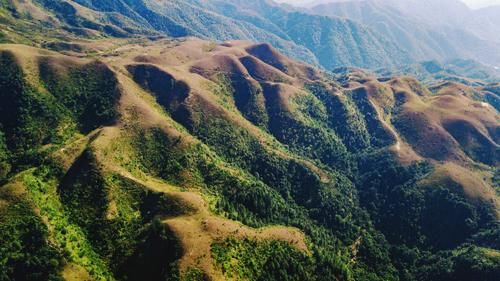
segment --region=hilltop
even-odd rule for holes
[[[219,43],[193,38],[177,39],[153,38],[114,38],[48,44],[52,50],[17,44],[0,44],[0,222],[0,257],[1,279],[95,280],[469,280],[481,275],[481,280],[495,280],[500,270],[498,175],[499,132],[498,93],[496,84],[468,85],[451,81],[424,84],[409,76],[379,77],[361,69],[347,68],[331,74],[288,58],[270,45],[233,40]]]
[[[148,36],[152,38],[165,36],[173,38],[192,36],[221,42],[228,40],[251,40],[255,42],[268,42],[290,57],[329,69],[340,66],[348,65],[364,67],[394,66],[411,62],[411,55],[400,48],[398,42],[388,40],[368,27],[349,20],[308,14],[265,0],[238,1],[240,0],[222,1],[215,0],[207,1],[192,0],[186,1],[119,0],[105,1],[79,0],[2,0],[0,4],[0,43],[21,43],[44,47],[45,41],[60,40],[71,41],[82,38],[93,39],[109,37],[126,38]]]

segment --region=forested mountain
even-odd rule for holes
[[[370,68],[395,67],[426,60],[475,59],[489,66],[500,66],[500,31],[495,22],[498,11],[492,8],[472,12],[464,5],[455,0],[443,2],[427,1],[411,1],[402,6],[400,0],[377,0],[326,2],[306,10],[278,4],[269,0],[182,0],[153,1],[149,0],[113,0],[109,1],[91,0],[30,0],[26,1],[3,0],[0,24],[5,26],[0,38],[4,42],[19,42],[19,37],[30,35],[29,42],[40,33],[38,28],[51,29],[56,37],[74,36],[92,38],[106,36],[131,37],[144,35],[177,37],[192,36],[219,41],[243,39],[259,42],[268,42],[289,56],[330,70],[337,67],[350,66]],[[68,34],[60,35],[62,28]],[[14,22],[17,27],[10,31]]]
[[[18,42],[18,36],[24,37],[31,33],[30,41],[39,34],[39,28],[43,26],[44,30],[56,28],[54,37],[60,37],[60,28],[68,33],[63,36],[91,37],[110,36],[127,37],[147,34],[156,35],[164,35],[173,37],[192,36],[222,41],[226,40],[245,39],[260,42],[269,42],[288,55],[314,65],[321,65],[327,68],[349,65],[361,67],[377,67],[381,65],[392,66],[410,62],[412,58],[394,42],[387,39],[364,26],[349,20],[310,15],[292,10],[267,0],[232,1],[207,1],[195,0],[183,1],[169,0],[161,1],[139,0],[119,0],[103,1],[79,0],[75,1],[59,0],[34,0],[22,1],[3,0],[4,12],[0,13],[5,30],[0,35],[0,40]],[[15,27],[8,23],[16,22]]]
[[[312,6],[309,10],[314,14],[345,18],[367,25],[390,41],[397,42],[401,48],[407,51],[413,60],[419,61],[428,60],[438,60],[443,61],[460,58],[474,59],[493,67],[500,65],[500,25],[497,20],[500,16],[500,10],[496,7],[491,7],[478,10],[472,10],[458,0],[447,0],[441,1],[427,0],[423,1],[411,0],[404,1],[396,0],[350,0],[346,1],[324,1]]]
[[[481,276],[481,280],[495,280],[500,270],[498,235],[498,145],[499,137],[498,92],[495,87],[473,87],[451,82],[425,86],[409,76],[381,79],[358,69],[329,75],[288,59],[266,44],[253,45],[245,42],[217,43],[191,39],[186,41],[113,39],[96,41],[59,53],[21,45],[0,46],[0,108],[2,177],[0,219],[2,280],[44,279],[199,280],[464,280]],[[94,51],[105,45],[106,51]]]
[[[441,81],[453,81],[472,86],[482,86],[495,83],[500,81],[500,72],[490,67],[482,65],[472,60],[456,59],[441,63],[437,61],[424,61],[419,63],[396,67],[382,68],[375,70],[376,74],[383,77],[400,76],[405,75],[414,77],[423,83],[428,84],[432,84]]]
[[[354,21],[307,14],[266,1],[149,1],[127,0],[105,1],[0,1],[0,125],[0,280],[99,280],[204,281],[208,280],[303,281],[429,281],[496,281],[500,273],[500,84],[488,67],[467,59],[413,63],[398,67],[397,57],[381,51],[376,42],[388,50],[396,47]],[[278,50],[290,52],[303,59],[323,65],[320,54],[329,59],[329,71],[291,58]],[[377,64],[377,72],[352,67],[354,61]],[[273,44],[234,40],[240,37],[269,41]]]

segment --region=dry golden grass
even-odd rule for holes
[[[115,125],[99,129],[87,136],[76,139],[53,155],[67,170],[83,150],[90,147],[95,153],[98,162],[105,171],[117,174],[136,182],[149,189],[166,194],[193,211],[182,216],[165,219],[164,224],[170,228],[179,239],[185,252],[179,263],[183,272],[190,267],[199,267],[215,280],[224,280],[223,274],[214,267],[210,249],[212,242],[229,237],[284,240],[307,252],[303,234],[296,229],[277,226],[255,229],[212,214],[208,203],[194,184],[188,183],[181,188],[145,174],[130,172],[116,159],[129,157],[126,146],[120,147],[120,141],[130,136],[128,131],[133,125],[143,129],[158,127],[171,139],[182,139],[180,146],[186,147],[200,142],[174,121],[156,101],[154,97],[134,82],[126,67],[135,64],[153,65],[178,81],[183,81],[189,85],[190,91],[185,106],[198,106],[204,109],[205,118],[221,118],[240,128],[244,129],[261,142],[268,151],[286,159],[294,159],[303,163],[327,182],[331,180],[329,175],[309,160],[302,159],[289,153],[270,135],[244,118],[239,111],[227,109],[213,91],[215,74],[239,75],[254,83],[262,85],[265,95],[274,97],[284,109],[290,109],[290,99],[295,96],[307,94],[301,87],[308,81],[321,79],[321,74],[308,66],[291,61],[266,44],[253,45],[243,41],[228,42],[218,45],[199,39],[149,41],[145,40],[130,41],[114,40],[81,42],[94,51],[93,57],[102,61],[114,71],[121,93],[118,108],[121,117]],[[352,88],[365,87],[369,101],[377,113],[377,118],[397,142],[388,148],[402,164],[406,165],[425,158],[439,164],[436,172],[420,184],[429,185],[450,181],[459,185],[471,200],[493,203],[500,210],[498,197],[479,173],[470,168],[473,161],[466,156],[461,145],[445,127],[446,122],[461,121],[471,125],[473,132],[485,137],[492,147],[498,147],[494,134],[499,129],[500,117],[494,108],[472,100],[466,90],[454,84],[443,85],[433,94],[410,78],[398,78],[382,83],[362,71],[350,73],[352,80],[346,86]],[[30,81],[39,88],[38,66],[41,58],[47,60],[63,74],[69,67],[89,62],[91,58],[74,57],[20,45],[0,45],[0,50],[12,50]],[[72,265],[65,267],[63,274],[68,280],[85,280],[89,275]],[[406,135],[394,126],[395,121],[402,121],[415,128],[416,135]],[[90,17],[98,16],[80,9],[81,14]],[[112,203],[107,214],[112,217],[115,211]],[[23,192],[22,188],[10,185],[15,192]]]
[[[104,171],[115,173],[138,183],[153,191],[164,193],[182,205],[188,207],[191,211],[186,215],[165,219],[164,223],[172,230],[181,243],[184,254],[180,261],[181,272],[186,272],[188,268],[193,267],[200,268],[215,280],[225,280],[222,274],[215,267],[211,255],[211,246],[213,242],[230,237],[246,237],[254,239],[269,239],[287,241],[302,251],[307,251],[304,236],[298,229],[277,226],[255,229],[245,226],[240,223],[214,215],[209,210],[209,206],[205,199],[196,191],[184,191],[179,187],[171,185],[151,176],[139,178],[120,165],[110,153],[118,153],[112,146],[113,142],[118,141],[126,133],[120,127],[106,127],[100,131],[95,139],[90,145],[94,152],[100,165]]]
[[[449,162],[447,163],[439,164],[431,176],[425,178],[420,184],[423,186],[435,186],[433,185],[452,183],[458,184],[466,196],[472,201],[478,203],[487,203],[493,205],[497,212],[497,218],[500,219],[500,198],[496,193],[484,180],[480,175],[480,173],[473,171],[470,167],[469,169],[454,163]]]
[[[400,147],[392,147],[396,151],[400,151],[402,147],[410,148],[419,154],[417,155],[407,149],[405,154],[414,156],[403,158],[417,160],[420,156],[441,161],[450,161],[463,164],[473,161],[463,152],[472,147],[460,139],[456,139],[455,132],[450,132],[448,125],[458,123],[467,124],[472,129],[461,133],[470,134],[461,138],[466,139],[486,139],[488,143],[481,145],[489,146],[490,151],[498,150],[499,146],[495,139],[495,135],[500,125],[500,117],[494,108],[471,99],[472,88],[454,83],[446,83],[432,89],[436,94],[432,93],[412,78],[403,77],[394,79],[382,84],[371,81],[366,83],[371,101],[375,104],[379,115],[385,112],[385,116],[378,116],[382,120],[387,120],[387,108],[391,113],[390,120],[394,123],[398,122],[412,128],[401,132],[391,130],[398,138]],[[386,122],[387,128],[393,128],[390,123]],[[397,100],[400,107],[394,107]],[[472,159],[477,162],[482,159]],[[388,90],[384,85],[390,86]]]
[[[40,21],[46,21],[57,22],[57,19],[46,11],[39,7],[38,5],[34,4],[32,0],[12,0],[11,2],[13,3],[16,8],[17,11],[22,14],[28,14],[30,15],[32,19]]]
[[[78,265],[69,263],[65,265],[61,273],[61,276],[67,281],[89,281],[93,280],[85,269]]]

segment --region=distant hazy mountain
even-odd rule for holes
[[[0,1],[0,42],[27,42],[39,46],[63,39],[78,37],[94,38],[110,36],[115,37],[156,36],[160,35],[174,37],[194,36],[219,41],[245,39],[257,42],[268,42],[291,57],[329,69],[345,66],[370,68],[393,67],[428,60],[444,61],[460,58],[474,59],[488,65],[500,65],[500,39],[498,40],[496,8],[473,11],[457,0],[435,1],[411,1],[381,0],[345,1],[317,5],[306,11],[286,5],[281,5],[269,0],[166,0],[162,1],[144,0],[112,0],[108,1],[88,0],[34,0],[22,1]]]
[[[480,64],[475,61],[471,60],[456,59],[442,63],[435,61],[427,61],[395,68],[383,68],[376,70],[377,74],[383,77],[388,77],[406,75],[410,75],[427,84],[432,84],[442,80],[449,81],[453,81],[472,86],[482,86],[500,81],[500,72],[492,68]]]
[[[315,14],[351,19],[368,26],[382,35],[390,41],[396,42],[409,53],[413,60],[446,60],[458,58],[471,58],[487,64],[500,65],[500,9],[496,7],[485,8],[477,11],[473,11],[460,1],[456,0],[435,1],[429,0],[422,1],[412,0],[405,1],[397,0],[363,0],[361,1],[321,1],[324,3],[313,6],[309,9]]]
[[[490,7],[484,8],[474,11],[474,17],[473,17],[467,21],[467,27],[475,32],[479,36],[484,39],[494,40],[492,41],[500,42],[500,6],[494,6]]]
[[[299,12],[271,1],[261,0],[240,1],[236,0],[221,1],[215,0],[204,1],[196,0],[181,1],[123,0],[98,1],[88,0],[64,1],[60,0],[38,0],[34,1],[17,1],[1,2],[5,12],[0,14],[6,20],[2,22],[25,22],[26,26],[19,24],[12,25],[8,28],[20,29],[15,33],[24,36],[43,25],[46,31],[49,27],[57,28],[56,34],[61,32],[61,27],[69,33],[64,36],[86,36],[91,38],[98,36],[130,37],[138,34],[165,35],[174,37],[193,36],[221,41],[239,39],[246,39],[259,42],[269,42],[286,54],[309,63],[330,68],[346,65],[371,68],[383,65],[398,65],[410,62],[414,59],[399,47],[398,43],[387,39],[382,35],[365,26],[350,20],[313,15]],[[11,33],[1,32],[0,38],[7,42],[15,42],[21,40]],[[25,39],[31,41],[38,36],[35,31],[33,36]],[[39,25],[31,24],[38,17]],[[53,36],[61,39],[59,33]],[[43,41],[51,38],[44,36]],[[34,6],[37,12],[32,12]]]

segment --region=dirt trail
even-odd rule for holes
[[[168,184],[161,180],[150,177],[146,179],[139,179],[122,167],[114,162],[109,161],[102,152],[120,134],[120,129],[116,127],[107,127],[101,132],[92,145],[94,148],[98,148],[96,155],[105,170],[111,171],[136,182],[151,190],[163,193],[185,206],[189,206],[192,211],[186,215],[167,219],[163,221],[174,233],[181,243],[184,253],[180,261],[180,269],[183,274],[192,267],[201,269],[214,280],[225,280],[224,276],[215,266],[211,254],[211,245],[216,241],[231,237],[257,239],[255,240],[268,239],[286,241],[300,250],[308,252],[304,236],[299,230],[288,227],[275,226],[256,229],[245,226],[241,223],[217,216],[210,212],[208,204],[199,192],[191,191],[181,192],[181,188]]]
[[[185,273],[189,268],[200,268],[214,280],[226,280],[221,271],[216,268],[211,255],[211,246],[214,242],[231,237],[258,239],[268,239],[286,241],[300,250],[308,252],[304,236],[298,229],[278,226],[274,226],[256,229],[245,226],[241,223],[220,217],[211,213],[208,203],[197,190],[184,191],[179,187],[171,185],[161,180],[148,175],[139,178],[118,163],[112,155],[120,152],[113,148],[114,143],[128,135],[126,130],[128,123],[134,121],[129,112],[132,108],[141,116],[140,120],[147,120],[137,125],[144,127],[158,126],[167,131],[169,135],[182,135],[184,140],[193,141],[192,137],[187,136],[184,138],[185,133],[179,131],[173,126],[169,117],[159,113],[150,102],[143,100],[144,93],[127,77],[119,72],[118,77],[121,84],[122,94],[119,106],[123,116],[117,125],[100,129],[89,145],[95,153],[96,158],[104,171],[114,173],[136,182],[141,185],[153,191],[164,193],[184,206],[188,206],[191,211],[185,215],[167,219],[163,221],[173,232],[180,242],[184,253],[180,261],[180,267],[181,273]]]

